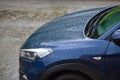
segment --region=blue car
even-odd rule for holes
[[[20,50],[20,54],[19,59],[20,65],[19,72],[20,76],[19,79],[22,80],[120,80],[120,6],[108,6],[110,7],[105,7],[93,9],[67,14],[63,16],[57,18],[47,23],[42,26],[31,35],[23,45]]]

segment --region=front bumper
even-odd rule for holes
[[[39,80],[40,79],[40,75],[41,75],[45,67],[45,66],[42,61],[38,60],[35,61],[26,59],[27,58],[20,57],[19,62],[20,62],[19,73],[19,80]]]

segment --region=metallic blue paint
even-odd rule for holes
[[[83,32],[85,28],[85,27],[89,21],[94,16],[103,10],[107,9],[108,7],[106,8],[101,8],[88,10],[74,13],[70,14],[57,18],[50,22],[44,25],[44,27],[39,29],[34,33],[31,36],[21,48],[21,49],[36,48],[51,48],[53,49],[53,53],[43,58],[36,60],[31,60],[21,57],[20,58],[20,73],[25,73],[28,78],[28,80],[39,80],[40,78],[40,77],[47,68],[49,65],[61,62],[64,64],[64,61],[68,61],[72,62],[74,60],[78,60],[82,62],[82,64],[84,64],[88,66],[93,67],[96,72],[98,71],[99,72],[103,75],[105,75],[104,80],[114,80],[114,78],[116,78],[115,80],[119,80],[120,78],[120,46],[118,46],[111,41],[105,39],[107,38],[118,29],[120,28],[120,24],[118,24],[97,39],[91,39],[86,37]],[[82,33],[82,36],[76,36],[78,37],[74,39],[58,40],[52,40],[50,36],[56,36],[50,31],[54,31],[54,27],[56,32],[60,25],[61,26],[65,27],[66,25],[70,26],[71,25],[79,26],[79,27],[74,30],[76,30],[75,32],[79,34],[80,33]],[[93,57],[99,57],[99,56],[103,58],[99,61],[93,59]],[[80,32],[79,33],[76,29],[80,29],[81,28]],[[60,36],[64,35],[63,34],[62,32]],[[49,33],[52,34],[52,35],[47,34]],[[42,32],[44,33],[46,34],[42,34]],[[66,28],[69,29],[71,28]],[[71,33],[70,35],[72,35]],[[65,24],[62,24],[63,23]],[[81,38],[78,38],[79,37]]]
[[[115,31],[113,35],[112,34],[112,39],[120,39],[120,28],[119,30]]]
[[[105,61],[106,70],[106,74],[107,80],[120,80],[120,46],[119,46],[112,42],[110,42],[108,46],[108,48],[106,52]]]

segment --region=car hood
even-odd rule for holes
[[[103,8],[99,8],[93,9],[82,11],[77,12],[65,15],[61,17],[59,17],[49,22],[41,27],[37,30],[29,37],[21,48],[23,49],[34,48],[39,48],[44,46],[41,46],[41,44],[47,42],[47,43],[50,42],[63,41],[75,39],[77,40],[78,39],[85,39],[86,37],[83,32],[85,27],[91,18],[103,10],[107,9],[109,7],[105,7]],[[77,27],[72,27],[72,26],[76,26]],[[57,35],[58,34],[60,35]]]

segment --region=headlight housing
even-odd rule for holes
[[[31,60],[34,60],[42,58],[48,55],[54,51],[50,48],[39,48],[37,49],[21,49],[20,52],[20,56],[23,57],[27,58]]]

